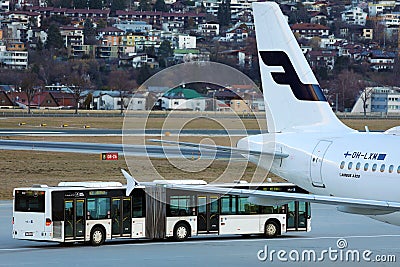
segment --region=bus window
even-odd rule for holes
[[[234,196],[223,196],[221,199],[221,214],[226,215],[236,214],[236,197]]]
[[[279,213],[278,211],[278,207],[276,206],[260,206],[260,213],[263,214],[270,214]]]
[[[109,214],[110,214],[110,199],[108,198],[88,198],[87,201],[87,210],[89,219],[93,220],[97,219],[107,219]]]
[[[248,197],[238,197],[238,214],[257,214],[258,212],[258,206],[250,203],[248,201]]]
[[[39,212],[44,213],[45,211],[45,192],[39,191],[16,191],[15,198],[15,211],[24,212]]]
[[[169,201],[170,206],[169,210],[170,216],[190,216],[191,214],[191,197],[189,196],[170,196],[170,203]]]
[[[133,195],[132,198],[132,216],[133,218],[137,218],[144,217],[144,209],[143,196],[139,195]]]
[[[298,203],[298,223],[297,227],[302,228],[308,227],[307,226],[307,218],[308,216],[306,210],[306,202],[300,201]]]

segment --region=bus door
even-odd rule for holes
[[[83,239],[85,232],[85,199],[65,199],[64,202],[64,233],[65,239]]]
[[[132,222],[131,217],[131,199],[128,197],[124,197],[120,198],[112,198],[111,208],[112,230],[112,236],[131,236],[131,226]]]
[[[307,230],[307,224],[308,210],[307,203],[302,201],[298,202],[299,201],[292,201],[294,202],[290,202],[287,206],[287,229],[296,231],[301,230]]]
[[[197,212],[198,220],[197,218],[198,225],[198,233],[218,233],[219,229],[219,196],[197,196],[198,214]]]

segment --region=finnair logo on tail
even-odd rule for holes
[[[289,85],[292,91],[296,98],[300,100],[315,101],[326,101],[326,99],[322,92],[321,88],[317,85],[309,84],[303,84],[300,79],[290,59],[287,54],[283,51],[260,51],[260,55],[262,60],[265,65],[270,66],[282,66],[284,70],[284,73],[280,72],[272,72],[271,74],[274,81],[278,84],[285,85]]]

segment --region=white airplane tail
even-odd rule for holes
[[[350,129],[338,120],[327,101],[288,24],[278,5],[274,2],[266,2],[262,3],[253,3],[253,11],[255,23],[257,44],[259,53],[259,60],[265,104],[269,109],[267,116],[268,132],[275,132],[323,131],[349,131]]]

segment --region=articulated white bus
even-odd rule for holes
[[[16,239],[43,241],[53,241],[62,243],[71,242],[87,242],[97,246],[102,244],[107,240],[122,238],[142,238],[159,239],[171,237],[179,241],[186,240],[189,236],[239,234],[243,235],[262,234],[268,237],[273,237],[289,231],[310,231],[311,215],[309,202],[295,201],[279,206],[259,206],[249,203],[247,197],[228,194],[223,195],[190,191],[168,188],[159,184],[138,186],[126,197],[126,186],[115,182],[69,182],[61,183],[55,187],[49,187],[45,185],[38,185],[27,188],[14,188],[13,217],[13,227],[12,236]],[[307,192],[292,184],[287,183],[241,184],[220,184],[221,187],[230,188],[251,189],[303,193]],[[157,199],[151,196],[157,195]]]

